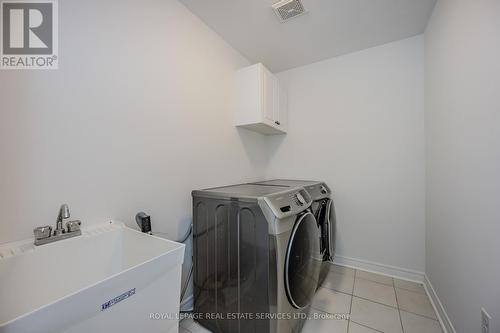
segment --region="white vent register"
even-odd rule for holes
[[[300,0],[282,0],[272,5],[272,7],[281,22],[284,22],[290,19],[304,14],[306,11],[303,5]]]

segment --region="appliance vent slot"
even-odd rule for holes
[[[281,22],[285,22],[287,20],[301,15],[307,12],[306,11],[303,5],[300,0],[283,0],[274,4],[272,7]]]

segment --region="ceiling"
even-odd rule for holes
[[[270,6],[277,0],[179,0],[236,49],[254,63],[262,62],[274,72],[278,72],[336,56],[360,50],[417,35],[423,32],[437,0],[301,0],[308,13],[289,20],[281,24]]]

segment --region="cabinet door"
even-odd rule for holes
[[[276,116],[276,111],[278,103],[277,92],[277,78],[270,72],[266,69],[262,67],[263,73],[262,77],[263,79],[263,118],[265,122],[271,125],[275,126]]]
[[[284,131],[288,130],[287,129],[287,120],[288,122],[287,115],[288,102],[287,98],[288,98],[286,91],[283,86],[278,83],[277,91],[278,91],[277,101],[278,101],[275,113],[275,122],[280,129]]]

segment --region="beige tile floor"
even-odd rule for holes
[[[416,283],[400,280],[372,273],[339,266],[332,265],[326,281],[318,291],[313,301],[311,313],[350,314],[350,320],[341,319],[307,320],[301,333],[434,333],[443,333],[433,308],[425,292],[423,285]],[[208,333],[208,331],[190,319],[181,321],[179,333]]]

